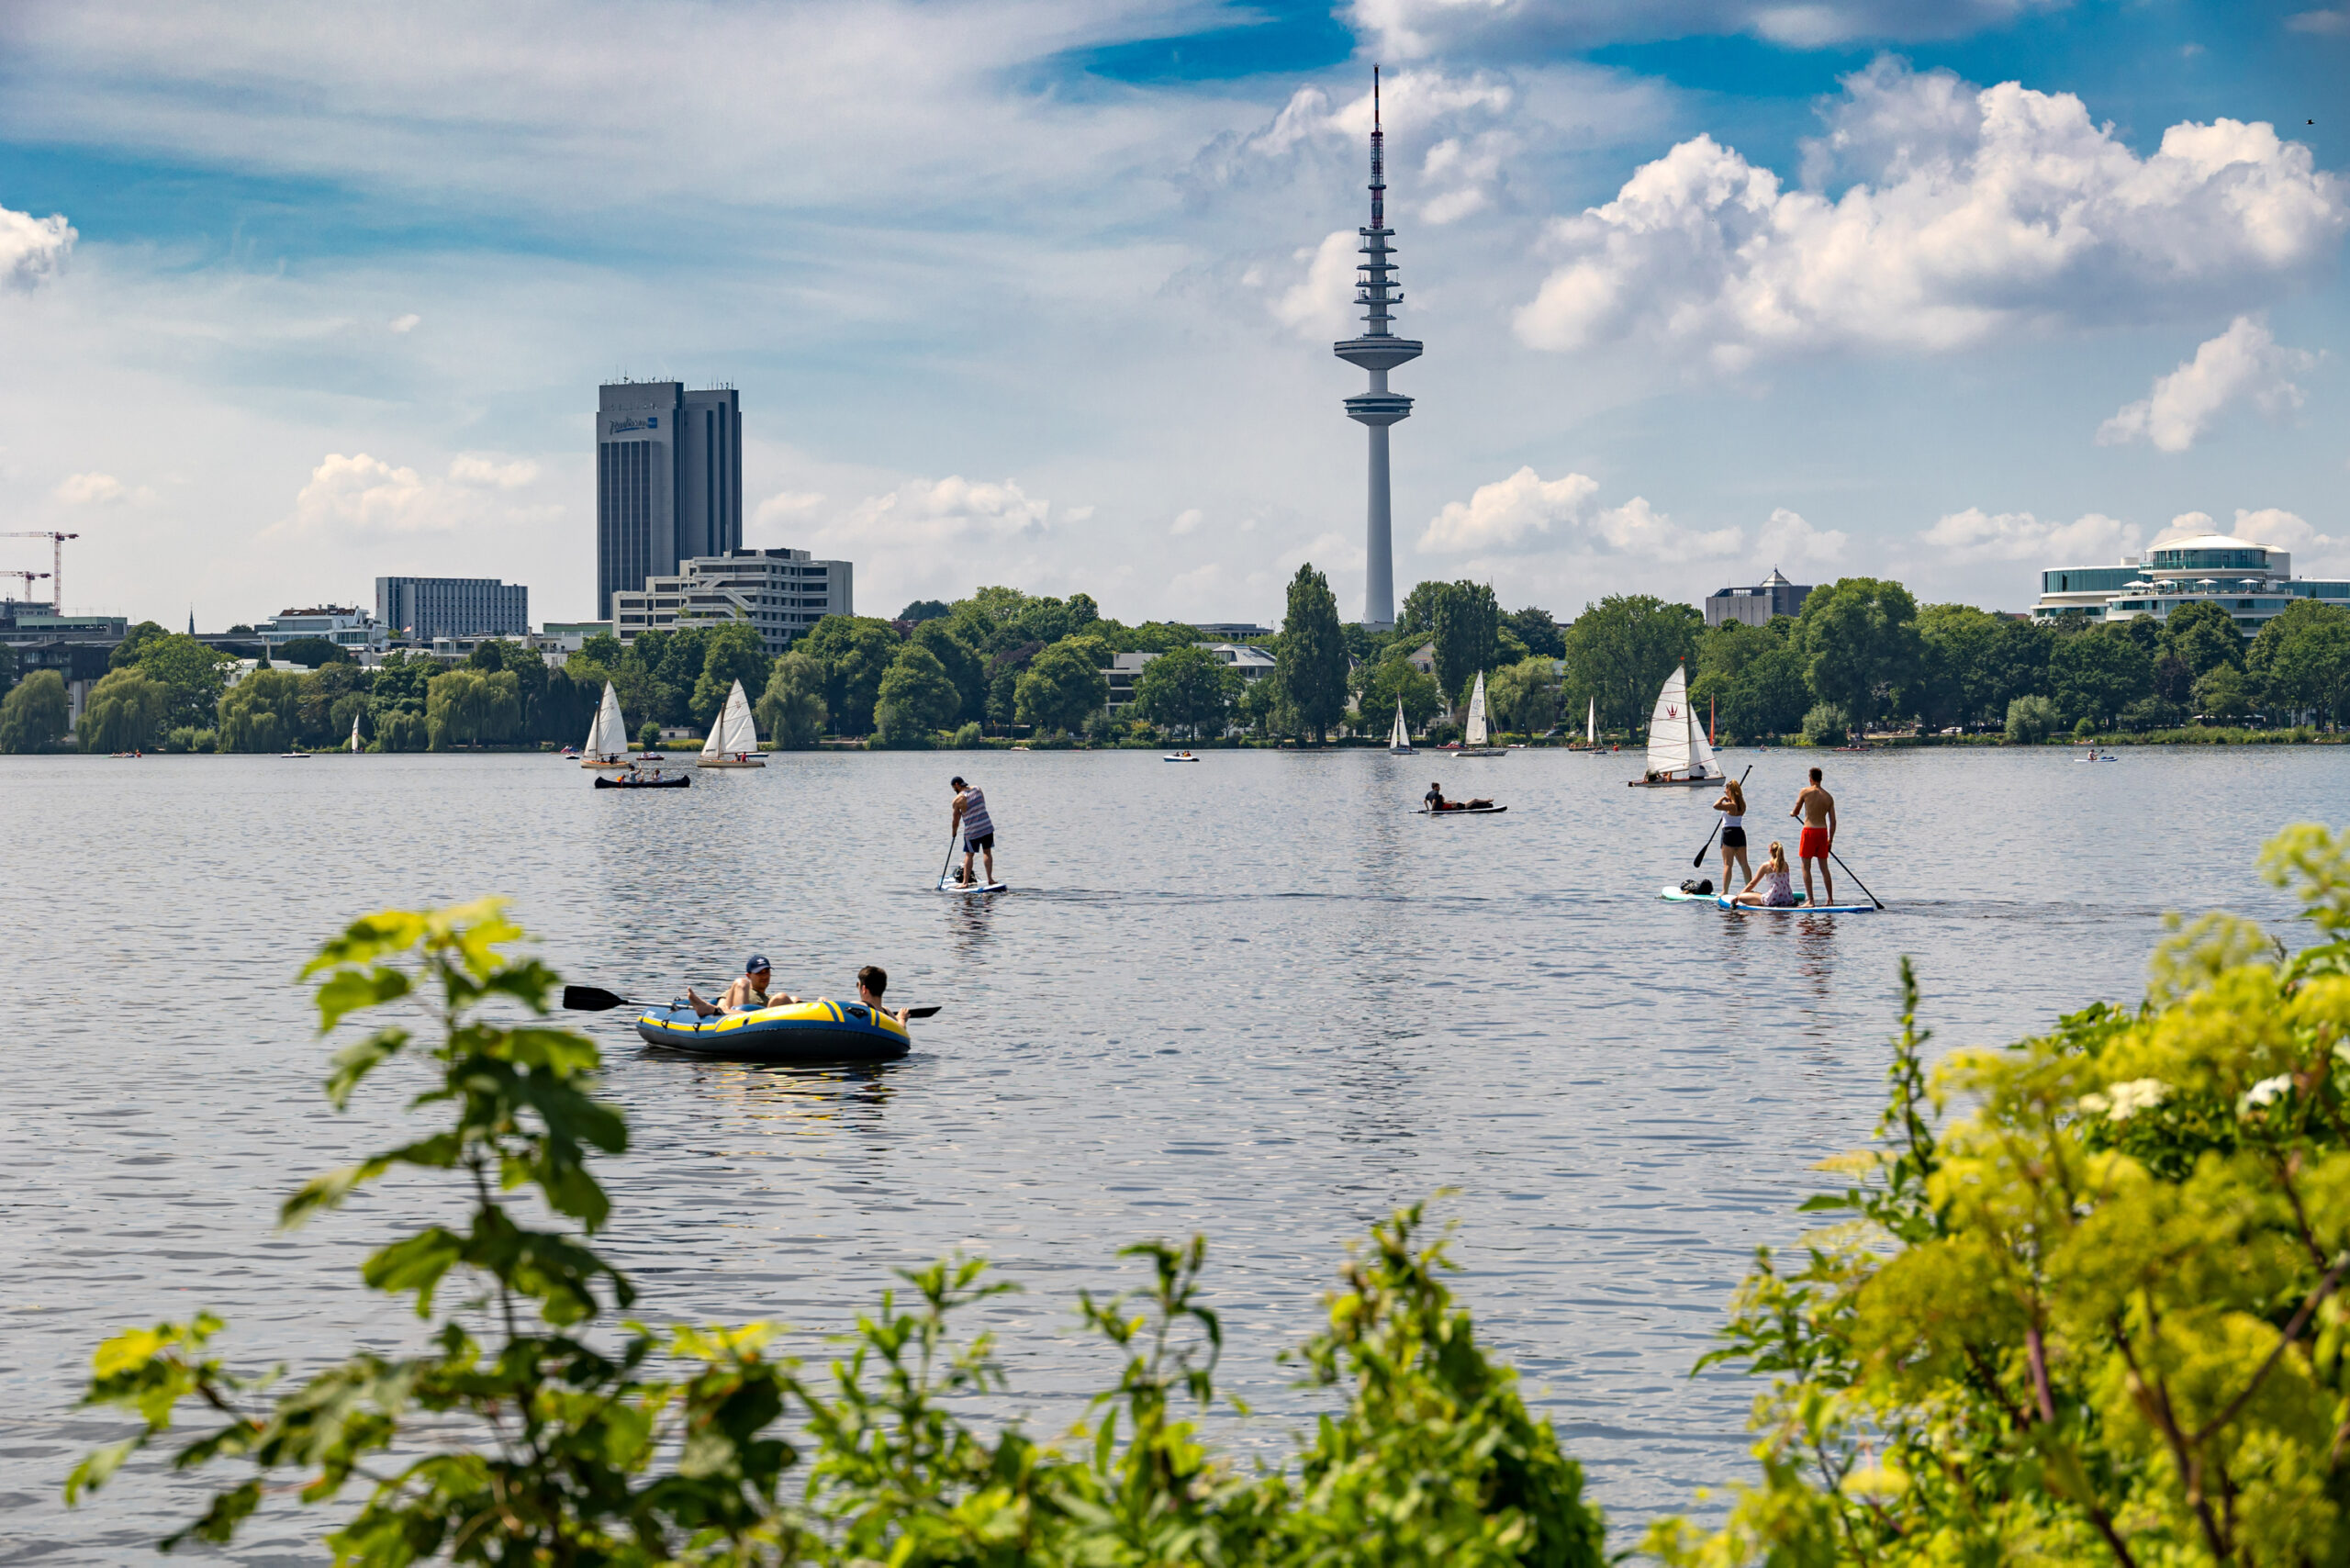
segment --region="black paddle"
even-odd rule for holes
[[[587,1011],[606,1011],[620,1007],[649,1006],[599,988],[576,985],[565,985],[561,1003],[565,1010]],[[941,1009],[941,1005],[931,1005],[907,1009],[909,1017],[923,1018],[935,1015]]]
[[[1723,815],[1718,812],[1718,818],[1705,843],[1691,861],[1693,868],[1701,867],[1716,835],[1722,826]],[[1740,782],[1741,789],[1746,777],[1751,774],[1753,765],[1750,764],[1740,777]]]
[[[1835,859],[1840,868],[1843,868],[1855,884],[1861,886],[1863,892],[1870,897],[1875,908],[1882,910],[1886,907],[1882,901],[1877,899],[1850,869],[1834,852],[1831,846],[1830,849],[1830,857]]]

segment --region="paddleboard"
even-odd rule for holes
[[[1877,907],[1873,904],[1810,906],[1802,902],[1800,894],[1796,904],[1784,906],[1751,905],[1733,904],[1728,895],[1717,895],[1715,902],[1720,909],[1742,913],[1874,913]]]
[[[1660,890],[1660,897],[1668,902],[1690,902],[1707,903],[1715,903],[1720,895],[1714,893],[1693,893],[1684,891],[1677,887],[1667,887]],[[1799,906],[1805,896],[1798,892],[1796,896]]]
[[[1488,807],[1467,807],[1431,812],[1424,808],[1414,814],[1432,815],[1444,818],[1484,814],[1498,814],[1508,810],[1506,805]]]
[[[1002,882],[959,884],[948,879],[938,884],[937,891],[952,893],[991,893],[1008,890],[1008,884]]]

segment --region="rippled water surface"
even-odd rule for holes
[[[1261,1411],[1226,1437],[1275,1454],[1305,1407],[1273,1355],[1308,1332],[1344,1243],[1388,1209],[1444,1188],[1479,1326],[1587,1465],[1622,1546],[1642,1518],[1743,1470],[1749,1385],[1689,1375],[1753,1246],[1791,1238],[1815,1159],[1864,1140],[1878,1107],[1898,956],[1917,958],[1937,1047],[2009,1039],[2096,997],[2134,998],[2164,911],[2223,905],[2282,924],[2289,906],[2252,874],[2258,843],[2285,821],[2342,817],[2350,752],[2308,749],[2141,752],[2093,767],[2058,751],[1830,756],[1846,860],[1893,909],[1874,916],[1732,916],[1654,897],[1683,876],[1712,818],[1705,793],[1626,790],[1637,760],[1550,752],[1444,763],[1371,753],[1217,754],[1175,767],[1152,754],[797,756],[671,793],[595,792],[578,767],[540,757],[0,758],[11,907],[0,977],[9,1029],[0,1120],[0,1559],[83,1563],[140,1561],[196,1494],[145,1467],[69,1515],[58,1489],[77,1451],[120,1428],[70,1410],[92,1344],[115,1326],[216,1310],[232,1358],[310,1361],[412,1334],[412,1318],[354,1282],[364,1250],[438,1207],[429,1186],[402,1184],[292,1235],[272,1229],[275,1204],[301,1178],[379,1145],[397,1120],[398,1072],[337,1117],[317,1093],[324,1058],[292,977],[318,940],[358,912],[503,893],[566,978],[648,995],[720,985],[756,949],[793,991],[850,996],[860,963],[890,969],[892,1000],[944,1004],[901,1064],[856,1072],[724,1067],[644,1053],[616,1014],[595,1022],[636,1147],[606,1172],[619,1211],[610,1243],[655,1319],[785,1319],[815,1354],[900,1268],[958,1248],[987,1254],[1027,1288],[997,1318],[1020,1406],[1058,1430],[1111,1364],[1069,1326],[1075,1289],[1133,1282],[1113,1256],[1127,1240],[1204,1231],[1229,1342],[1222,1381]],[[986,786],[1011,893],[980,903],[934,892],[955,770]],[[273,1505],[236,1560],[316,1562],[315,1518]],[[1811,756],[1750,753],[1757,855]],[[1430,778],[1507,801],[1506,815],[1435,823],[1408,813]]]

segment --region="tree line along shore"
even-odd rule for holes
[[[915,601],[898,619],[828,616],[776,657],[744,623],[590,638],[558,668],[518,644],[485,643],[460,664],[396,652],[370,669],[319,641],[314,670],[255,669],[231,683],[235,660],[149,621],[131,628],[72,726],[62,678],[49,670],[17,678],[13,652],[0,647],[0,752],[269,752],[346,745],[355,722],[364,749],[387,752],[576,744],[610,680],[648,745],[663,731],[703,731],[740,679],[764,736],[781,748],[855,742],[890,748],[1010,744],[1160,744],[1170,738],[1260,744],[1385,736],[1399,706],[1414,734],[1435,745],[1454,737],[1471,683],[1483,672],[1495,728],[1528,738],[1581,734],[1591,715],[1605,734],[1638,738],[1665,677],[1685,664],[1691,701],[1722,743],[1838,745],[1868,734],[2031,744],[2068,737],[2149,743],[2332,739],[2350,711],[2350,608],[2300,599],[2247,640],[2221,609],[2199,603],[2124,622],[2044,623],[1951,603],[1919,606],[1898,582],[1853,577],[1816,588],[1797,616],[1707,628],[1697,609],[1641,594],[1604,597],[1565,625],[1539,606],[1504,611],[1488,584],[1426,581],[1411,590],[1392,632],[1342,622],[1325,575],[1306,564],[1289,583],[1282,627],[1263,639],[1274,668],[1248,680],[1189,624],[1112,620],[1083,592],[1060,599],[990,586],[955,601]],[[1147,654],[1128,702],[1113,713],[1109,672],[1121,654]]]

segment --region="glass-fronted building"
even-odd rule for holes
[[[727,386],[692,391],[674,381],[610,383],[599,387],[597,417],[597,612],[609,616],[614,594],[640,588],[649,577],[677,574],[684,560],[722,555],[740,547],[742,539],[741,410],[738,391]]]
[[[520,637],[529,633],[528,590],[524,585],[509,585],[498,579],[401,577],[375,577],[375,616],[377,622],[406,640],[428,643],[439,638]]]
[[[2180,605],[2201,602],[2220,605],[2247,637],[2297,599],[2315,599],[2350,605],[2350,578],[2293,577],[2289,551],[2227,535],[2213,534],[2165,542],[2113,566],[2060,566],[2045,570],[2033,618],[2044,621],[2073,619],[2127,622],[2143,613],[2162,620]]]

